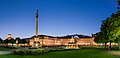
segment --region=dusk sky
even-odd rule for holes
[[[118,10],[116,9],[117,5],[117,0],[0,0],[0,38],[5,39],[9,33],[13,35],[13,38],[19,37],[23,38],[27,38],[32,36],[35,35],[35,13],[37,8],[39,11],[39,34],[49,35],[56,36],[61,36],[71,34],[79,34],[90,35],[93,33],[99,32],[99,31],[101,24],[101,20],[104,20],[112,14],[110,13],[114,13]]]

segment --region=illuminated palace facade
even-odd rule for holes
[[[74,44],[77,44],[79,46],[83,45],[86,46],[91,46],[96,44],[94,41],[94,37],[90,36],[80,35],[75,34],[77,35],[69,35],[60,37],[56,37],[44,35],[40,35],[38,36],[38,40],[36,41],[38,41],[38,44],[37,45],[33,43],[36,43],[37,43],[37,42],[35,42],[35,41],[34,37],[36,36],[31,37],[31,39],[29,41],[29,45],[33,47],[38,46],[38,47],[47,46],[65,46],[69,44],[70,41],[71,43],[71,39],[73,36],[73,40],[74,39],[76,43]]]
[[[90,36],[81,35],[75,34],[77,35],[69,35],[60,37],[56,37],[44,35],[38,35],[38,10],[36,10],[36,21],[35,19],[36,23],[35,22],[36,26],[36,28],[35,32],[36,30],[36,35],[30,38],[29,41],[29,45],[33,47],[37,47],[48,46],[62,46],[67,45],[70,46],[68,45],[73,46],[76,45],[74,46],[83,45],[94,45],[95,44],[94,41],[94,37]]]

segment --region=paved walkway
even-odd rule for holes
[[[0,51],[0,55],[8,54],[17,49],[11,49],[13,50],[10,50]],[[23,49],[21,50],[25,49],[28,49],[28,47],[20,47],[22,48],[17,48],[19,49]]]
[[[0,55],[8,54],[17,49],[13,49],[11,50],[5,50],[1,51],[0,49]]]
[[[120,58],[120,51],[109,51],[107,52],[113,55],[119,56]]]
[[[7,54],[11,53],[13,51],[0,51],[0,55]]]

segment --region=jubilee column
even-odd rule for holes
[[[36,10],[36,37],[38,37],[38,10]]]

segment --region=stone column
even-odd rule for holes
[[[36,37],[38,37],[38,10],[36,10]]]

